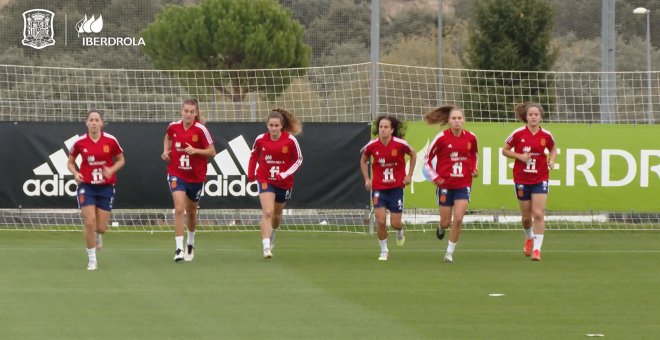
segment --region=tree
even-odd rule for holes
[[[474,99],[467,102],[474,105],[467,110],[488,120],[501,117],[507,112],[511,111],[516,102],[531,101],[547,104],[551,102],[549,92],[551,87],[546,73],[535,72],[551,70],[557,54],[551,47],[553,19],[553,9],[547,0],[499,0],[485,1],[481,0],[475,6],[474,26],[470,33],[466,64],[468,68],[476,70],[497,70],[487,73],[476,71],[469,75],[472,83],[469,85]],[[508,74],[499,70],[524,71],[514,74]]]
[[[291,17],[291,13],[282,7],[275,0],[204,0],[199,5],[187,6],[167,6],[142,33],[148,43],[143,47],[155,67],[161,69],[192,70],[218,70],[217,78],[200,80],[212,83],[211,87],[219,93],[230,98],[234,103],[241,103],[249,92],[262,92],[272,97],[284,91],[291,84],[292,76],[267,69],[305,67],[309,65],[310,49],[303,41],[304,30],[301,24]]]

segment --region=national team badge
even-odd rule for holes
[[[266,182],[262,182],[261,185],[262,190],[264,190],[268,189],[268,184]]]
[[[41,49],[55,44],[54,36],[53,23],[54,13],[51,11],[43,9],[33,9],[22,13],[24,22],[22,45],[37,49]]]
[[[391,155],[393,156],[397,156],[398,152],[395,148],[393,151],[392,149]]]
[[[281,152],[284,154],[288,153],[288,146],[283,146]]]
[[[193,135],[192,137],[192,141],[194,142],[198,142],[199,138],[198,135]]]
[[[540,142],[541,145],[544,146],[546,145],[546,139],[544,138],[542,138]]]
[[[468,142],[467,147],[468,151],[471,150],[471,142]]]
[[[110,148],[109,145],[103,145],[103,151],[104,153],[108,153],[110,152]]]

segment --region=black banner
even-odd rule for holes
[[[75,194],[76,184],[66,168],[69,148],[75,136],[86,131],[85,123],[64,123],[0,122],[1,157],[0,178],[0,208],[76,208]],[[292,198],[287,204],[287,208],[363,208],[369,205],[369,195],[364,189],[359,167],[359,150],[370,138],[369,125],[362,123],[306,123],[302,135],[297,137],[303,154],[303,165],[296,175]],[[116,186],[115,208],[172,208],[172,202],[166,180],[166,162],[160,159],[164,134],[169,123],[109,123],[104,130],[117,138],[124,151],[126,166],[118,172],[118,182]],[[209,174],[200,206],[209,209],[240,208],[259,208],[256,183],[248,184],[245,173],[250,150],[257,135],[267,132],[265,123],[208,123],[207,126],[214,139],[217,156],[209,160]]]

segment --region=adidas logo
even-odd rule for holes
[[[209,163],[207,169],[207,181],[202,194],[215,197],[234,196],[244,196],[249,195],[253,197],[258,196],[258,186],[256,182],[251,183],[247,182],[247,171],[251,149],[242,135],[235,138],[228,143],[230,148],[219,152]],[[67,168],[68,151],[79,136],[75,135],[64,142],[65,147],[49,155],[48,160],[32,170],[36,178],[28,179],[23,184],[23,193],[28,196],[68,196],[72,197],[76,196],[77,185],[71,173]],[[76,158],[78,168],[81,164],[81,158]]]
[[[23,184],[23,192],[28,196],[63,196],[67,195],[72,197],[76,195],[77,185],[71,173],[67,168],[68,156],[67,152],[79,136],[75,135],[64,142],[65,147],[49,155],[49,161],[45,162],[33,169],[34,175],[41,177],[26,180]],[[79,157],[75,162],[79,167],[82,161]],[[48,179],[40,176],[48,176]]]
[[[247,182],[247,173],[251,149],[242,135],[241,135],[229,141],[229,148],[217,153],[215,157],[209,162],[207,169],[207,181],[204,190],[204,195],[213,196],[244,196],[249,195],[254,197],[258,196],[258,186],[256,182],[251,183]]]

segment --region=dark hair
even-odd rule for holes
[[[544,110],[541,104],[530,102],[525,102],[517,104],[516,104],[514,108],[514,113],[517,115],[518,119],[526,123],[527,123],[527,113],[529,109],[529,108],[534,107],[538,108],[542,119],[544,116]]]
[[[283,109],[279,108],[274,108],[269,114],[267,119],[269,120],[272,118],[277,118],[281,120],[283,130],[287,131],[294,136],[300,134],[302,131],[302,124],[299,119],[289,112]]]
[[[433,125],[438,124],[442,125],[446,125],[449,121],[449,117],[451,112],[455,110],[459,111],[464,116],[463,110],[453,105],[444,105],[426,113],[425,112],[424,119],[428,124]]]
[[[104,121],[104,117],[103,113],[100,110],[94,109],[87,111],[87,116],[85,117],[89,118],[90,114],[95,112],[98,113],[102,121]]]
[[[199,106],[198,100],[194,98],[190,98],[183,101],[182,106],[187,104],[188,105],[193,105],[195,106],[197,111],[197,115],[195,116],[195,120],[203,124],[206,123],[202,120],[201,116],[201,112]]]
[[[398,119],[394,116],[388,115],[381,115],[375,120],[372,126],[372,135],[378,135],[379,127],[380,122],[385,119],[390,121],[391,125],[393,129],[393,136],[401,138],[404,138],[406,130],[406,127],[404,122]]]

